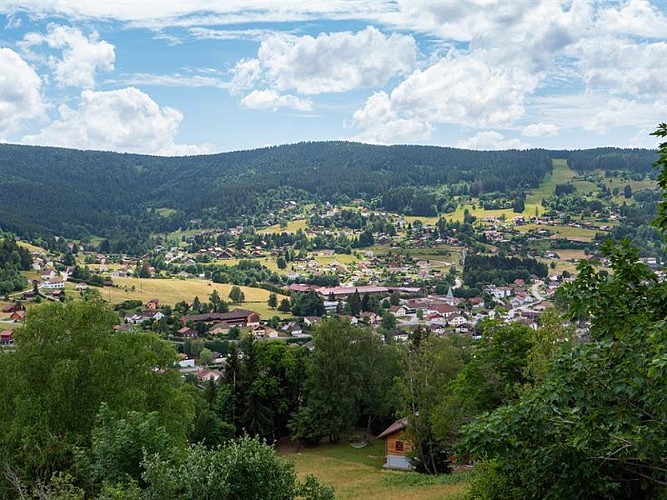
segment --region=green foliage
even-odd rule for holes
[[[71,466],[74,447],[91,445],[92,432],[101,403],[105,402],[112,411],[121,416],[131,411],[158,412],[160,422],[177,442],[184,442],[192,415],[192,398],[181,390],[178,373],[172,370],[176,354],[171,346],[151,334],[128,332],[113,333],[112,328],[118,318],[111,309],[98,302],[73,302],[62,305],[57,303],[41,305],[28,311],[26,324],[15,332],[16,351],[0,357],[0,387],[4,388],[0,412],[0,417],[4,423],[4,431],[0,436],[0,447],[10,466],[26,479],[49,478],[54,471],[65,470]]]
[[[314,291],[312,290],[306,293],[293,293],[292,297],[291,312],[296,316],[323,316],[325,312],[324,302],[322,296]]]
[[[582,261],[577,279],[566,289],[565,298],[570,318],[590,320],[591,341],[561,352],[549,365],[542,383],[526,393],[517,401],[481,418],[465,430],[464,450],[477,457],[495,459],[498,476],[506,487],[516,488],[522,498],[647,498],[656,495],[659,487],[667,484],[664,460],[667,437],[667,408],[664,402],[664,386],[667,381],[667,332],[663,314],[667,307],[667,285],[658,282],[647,267],[637,262],[637,253],[626,244],[615,247],[607,245],[604,252],[612,261],[613,274],[596,272],[588,262]]]
[[[306,484],[300,484],[297,479],[293,464],[277,456],[271,447],[262,443],[259,439],[245,436],[216,449],[208,450],[200,446],[192,446],[182,459],[170,460],[158,455],[148,456],[145,462],[146,472],[143,479],[148,483],[145,498],[150,499],[181,498],[194,499],[214,499],[219,500],[244,498],[250,500],[286,500],[300,496],[304,498],[323,499],[332,498],[331,490],[321,487],[313,478],[307,479]]]
[[[98,414],[95,427],[92,433],[92,442],[89,461],[91,480],[94,484],[108,483],[113,484],[129,483],[140,481],[143,470],[141,465],[144,455],[151,455],[156,454],[167,455],[172,452],[175,443],[173,439],[159,421],[159,416],[156,412],[146,413],[130,411],[125,418],[118,418],[107,404],[103,403]]]
[[[455,347],[450,339],[438,338],[420,327],[413,333],[411,341],[404,353],[402,376],[397,381],[402,403],[401,414],[408,417],[408,428],[415,446],[412,461],[418,471],[433,474],[445,473],[450,471],[448,460],[452,447],[435,436],[434,419],[436,408],[449,383],[464,368],[459,349]]]
[[[243,291],[237,286],[233,286],[229,292],[229,296],[230,300],[234,303],[240,303],[244,301],[245,300],[245,296]]]
[[[655,168],[660,169],[657,181],[663,192],[663,201],[660,202],[658,206],[658,215],[655,221],[656,226],[660,228],[663,232],[667,231],[667,199],[664,198],[665,192],[667,192],[667,141],[659,144],[658,154],[658,158],[653,165]],[[667,138],[667,123],[661,123],[656,130],[651,134],[662,139]]]
[[[316,444],[325,435],[332,442],[338,441],[343,433],[350,430],[359,419],[363,419],[369,428],[374,419],[385,421],[393,412],[393,403],[390,397],[392,374],[396,373],[397,361],[392,350],[384,348],[378,339],[369,331],[352,326],[348,323],[335,319],[326,319],[313,332],[314,351],[308,361],[305,385],[305,403],[300,406],[289,426],[295,438],[307,444]]]

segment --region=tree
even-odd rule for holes
[[[305,404],[300,407],[290,427],[295,437],[309,444],[316,444],[322,436],[327,436],[331,442],[337,442],[343,433],[351,428],[358,416],[357,402],[361,388],[359,381],[360,373],[353,365],[352,343],[360,331],[346,322],[333,318],[324,320],[313,332],[313,341],[315,348],[307,365],[306,394]]]
[[[269,297],[267,301],[267,304],[270,308],[274,309],[277,307],[278,303],[277,294],[275,293],[270,293]]]
[[[283,256],[279,256],[276,262],[278,269],[282,270],[286,269],[287,265],[285,258]]]
[[[356,288],[354,292],[348,299],[348,303],[350,308],[350,311],[353,316],[358,316],[361,311],[361,301],[360,294]]]
[[[125,418],[119,418],[109,407],[106,403],[102,403],[96,419],[96,423],[92,433],[92,444],[89,455],[80,455],[81,465],[90,471],[90,479],[98,485],[104,482],[119,483],[125,483],[131,481],[140,482],[143,470],[142,463],[144,455],[162,454],[167,457],[175,447],[174,441],[164,426],[160,425],[160,418],[156,412],[146,413],[132,411],[127,414]]]
[[[230,300],[234,303],[240,303],[244,301],[245,300],[245,296],[243,291],[237,286],[233,286],[229,292],[229,296]]]
[[[413,333],[408,348],[404,351],[403,368],[403,375],[398,381],[398,387],[403,403],[401,410],[408,419],[408,428],[413,438],[414,448],[412,460],[418,471],[433,474],[448,472],[450,468],[447,457],[451,454],[452,448],[435,438],[433,427],[433,417],[435,409],[447,385],[464,366],[458,350],[449,339],[434,337],[428,329],[418,327]]]
[[[627,200],[628,199],[632,197],[632,189],[630,185],[625,185],[623,190],[624,196]]]
[[[525,204],[523,198],[519,197],[515,199],[513,206],[513,212],[516,213],[523,213],[525,209]]]
[[[0,450],[10,466],[18,470],[28,480],[49,478],[54,471],[64,471],[71,467],[74,447],[90,444],[92,432],[102,401],[117,415],[125,415],[132,411],[157,412],[159,422],[176,442],[184,443],[193,414],[193,398],[183,389],[179,375],[173,368],[177,355],[170,345],[151,333],[129,332],[112,332],[118,318],[112,309],[98,301],[43,304],[28,311],[25,325],[15,332],[16,351],[12,354],[0,356],[0,387],[12,389],[3,394],[0,417],[7,427],[0,435]]]
[[[613,273],[596,272],[587,260],[579,264],[579,274],[574,283],[564,288],[563,297],[570,320],[590,320],[590,342],[563,349],[547,367],[542,383],[526,393],[515,403],[502,407],[466,428],[463,449],[474,456],[496,460],[492,472],[486,479],[492,482],[502,481],[525,498],[607,498],[648,498],[657,495],[658,489],[667,485],[667,473],[664,466],[664,447],[667,440],[667,408],[664,403],[664,385],[667,381],[667,338],[663,314],[667,307],[667,285],[659,282],[648,268],[637,262],[637,251],[625,244],[615,247],[607,243],[602,250],[612,263]]]
[[[286,313],[290,312],[291,308],[291,304],[289,299],[287,298],[282,298],[280,304],[278,307],[278,311],[280,311]]]

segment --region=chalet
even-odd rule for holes
[[[146,307],[151,310],[157,310],[159,307],[159,299],[155,298],[153,298],[146,303]]]
[[[407,455],[413,448],[411,440],[407,436],[408,419],[406,417],[396,421],[378,436],[378,439],[385,439],[385,448],[386,462],[384,467],[389,469],[410,470],[414,469],[408,460]]]
[[[0,344],[3,345],[9,345],[13,344],[13,331],[11,330],[2,330],[4,331],[0,331]]]
[[[259,339],[264,338],[266,334],[266,330],[263,326],[259,325],[257,326],[256,326],[251,329],[251,333],[253,334],[254,338]]]
[[[25,311],[14,311],[9,317],[9,319],[15,322],[20,321],[24,321],[25,319]]]
[[[468,321],[464,316],[460,315],[455,315],[447,319],[450,326],[459,327],[460,327],[468,322]]]
[[[2,309],[2,312],[7,314],[19,311],[23,311],[25,309],[24,308],[21,304],[15,303],[4,306]]]
[[[197,332],[194,330],[188,327],[183,327],[177,331],[177,334],[183,338],[193,338],[197,337]]]
[[[397,306],[392,306],[390,307],[390,311],[394,316],[399,317],[405,317],[407,314],[407,308],[404,306],[395,305]]]
[[[80,282],[75,285],[75,289],[79,291],[82,291],[88,289],[88,285],[84,282]]]

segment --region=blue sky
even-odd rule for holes
[[[5,142],[168,155],[210,153],[305,141],[341,139],[383,144],[414,143],[481,149],[520,148],[655,147],[657,142],[647,134],[667,118],[667,9],[665,1],[536,0],[514,1],[486,0],[310,0],[296,1],[272,0],[188,1],[156,0],[0,0],[0,141]]]

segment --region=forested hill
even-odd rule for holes
[[[0,144],[0,228],[28,237],[40,233],[60,234],[74,238],[86,238],[94,235],[131,243],[149,233],[176,229],[194,218],[203,219],[205,223],[234,223],[235,218],[261,213],[272,209],[271,200],[286,196],[302,197],[314,201],[337,201],[360,197],[371,198],[409,187],[457,186],[458,193],[511,192],[537,186],[551,167],[551,159],[568,153],[541,150],[486,152],[423,146],[378,146],[344,142],[315,142],[212,155],[167,158],[138,155]],[[152,208],[170,208],[168,215],[156,213]],[[636,152],[619,150],[633,156]]]

